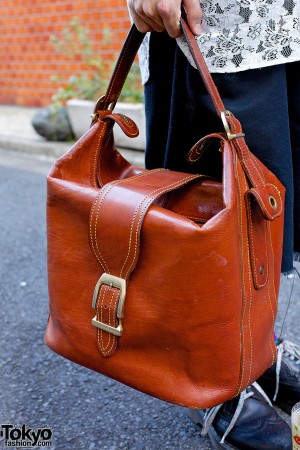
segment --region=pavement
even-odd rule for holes
[[[201,438],[198,427],[187,418],[185,409],[152,398],[68,361],[51,352],[42,342],[48,315],[47,301],[46,248],[45,238],[46,232],[45,205],[46,197],[45,176],[55,159],[69,149],[72,143],[49,143],[40,138],[31,127],[31,119],[38,109],[9,106],[0,106],[0,200],[1,222],[0,243],[1,253],[0,276],[0,382],[0,424],[25,425],[32,428],[51,427],[53,432],[52,449],[57,450],[120,450],[213,450],[207,438]],[[300,308],[300,279],[282,279],[276,332],[280,334],[286,314],[283,336],[300,344],[299,312]],[[122,153],[136,164],[143,165],[143,153],[126,149]],[[289,422],[289,416],[280,413],[285,420]]]
[[[31,126],[31,119],[38,109],[9,106],[0,106],[0,244],[1,252],[0,275],[0,406],[0,426],[4,424],[35,429],[42,427],[52,430],[51,450],[158,450],[212,450],[208,438],[201,439],[198,427],[189,420],[184,409],[152,398],[68,361],[55,354],[44,345],[44,335],[48,314],[48,304],[46,258],[46,219],[45,215],[46,189],[45,178],[54,160],[70,148],[72,143],[47,142],[38,136]],[[143,165],[143,152],[121,149],[122,154],[135,164]],[[0,449],[4,445],[0,431]]]

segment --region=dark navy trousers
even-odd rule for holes
[[[286,188],[285,223],[282,272],[289,273],[293,268],[293,257],[300,254],[300,76],[300,61],[283,65],[277,65],[261,69],[254,69],[236,73],[222,74],[213,74],[213,78],[218,88],[226,109],[232,112],[240,121],[246,136],[246,141],[250,149],[280,180]],[[180,171],[202,173],[199,166],[192,166],[186,160],[186,154],[198,139],[212,132],[224,131],[222,124],[214,109],[213,105],[197,70],[191,66],[173,39],[169,38],[166,33],[152,33],[150,40],[150,77],[145,86],[146,129],[147,133],[146,167],[150,169],[162,167]]]

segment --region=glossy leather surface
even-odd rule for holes
[[[156,397],[178,404],[198,408],[211,407],[235,396],[271,366],[276,357],[273,330],[277,307],[282,245],[284,188],[275,177],[251,154],[242,136],[230,142],[223,134],[214,134],[213,138],[219,141],[223,159],[223,180],[160,169],[148,171],[130,165],[114,147],[113,126],[117,122],[127,134],[137,135],[135,126],[127,119],[108,110],[100,111],[91,128],[70,151],[54,164],[48,177],[47,219],[50,315],[45,338],[47,345],[62,356]],[[103,272],[126,280],[126,294],[122,319],[117,315],[121,294],[114,285],[103,284],[98,293],[95,310],[91,305],[95,286]],[[130,45],[130,58],[126,60],[127,43],[113,81],[105,97],[104,106],[114,101],[132,58],[133,49]],[[122,320],[123,332],[119,337],[91,325],[94,316],[115,328]],[[231,128],[240,133],[240,125],[236,119],[231,119]],[[131,38],[137,47],[139,42],[133,29]],[[270,208],[269,195],[276,200]]]

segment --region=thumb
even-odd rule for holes
[[[200,35],[202,31],[201,20],[202,22],[202,12],[199,0],[183,0],[182,3],[184,7],[187,16],[187,20],[192,32],[196,35]]]

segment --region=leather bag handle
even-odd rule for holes
[[[119,56],[105,95],[99,98],[95,106],[94,114],[100,113],[101,111],[110,110],[110,106],[114,106],[119,97],[128,74],[136,56],[138,50],[145,36],[145,34],[138,31],[135,25],[133,24],[124,43]]]
[[[258,201],[265,216],[271,221],[280,214],[280,206],[281,202],[277,190],[272,186],[266,184],[265,178],[263,172],[258,169],[256,159],[249,150],[244,138],[244,134],[240,123],[235,116],[226,110],[216,86],[208,69],[204,59],[198,46],[196,40],[187,23],[185,12],[182,10],[181,24],[184,35],[197,68],[213,103],[216,111],[223,123],[228,140],[232,142],[237,152],[244,171],[252,187],[251,192]],[[124,44],[118,59],[111,79],[105,95],[98,100],[95,106],[93,117],[92,124],[96,123],[99,118],[102,119],[111,115],[111,119],[115,115],[111,113],[118,99],[128,74],[145,34],[138,31],[135,25],[132,25]],[[275,200],[276,207],[272,206],[271,198]]]
[[[128,74],[135,58],[138,50],[144,38],[145,34],[138,31],[135,25],[133,24],[126,39],[118,59],[111,79],[105,95],[99,98],[95,106],[93,116],[92,125],[97,121],[99,117],[102,118],[107,115],[107,111],[112,111],[118,99]],[[196,42],[195,38],[187,23],[184,9],[180,20],[182,29],[196,66],[209,94],[218,115],[222,120],[227,136],[229,140],[244,137],[240,123],[230,112],[226,110],[216,86],[208,69],[202,54]]]
[[[112,109],[117,101],[138,50],[144,38],[145,34],[138,31],[135,25],[133,24],[126,39],[118,59],[111,79],[105,95],[98,100],[95,107],[94,114],[100,114],[101,111],[110,110]],[[219,117],[222,117],[222,113],[226,110],[216,86],[207,67],[204,59],[197,44],[194,36],[186,22],[183,11],[181,19],[181,26],[197,68],[205,85]]]

